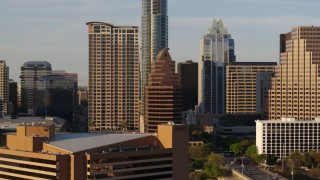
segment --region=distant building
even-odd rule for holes
[[[139,131],[139,52],[138,27],[134,26],[114,26],[110,24],[101,22],[88,22],[89,48],[89,96],[88,111],[89,131],[115,131],[123,129],[126,129],[130,131]]]
[[[200,43],[200,54],[198,62],[198,79],[199,77],[198,86],[198,102],[199,110],[200,114],[223,114],[225,113],[226,89],[225,91],[226,71],[226,66],[229,62],[233,62],[237,59],[234,53],[234,41],[231,37],[227,30],[224,26],[222,20],[216,21],[214,18],[212,25],[209,29],[208,33],[203,36]]]
[[[184,111],[192,109],[194,110],[198,102],[198,63],[192,62],[191,60],[182,63],[178,63],[178,76],[179,74],[182,90],[182,110]]]
[[[97,179],[188,179],[188,131],[186,126],[169,124],[159,125],[158,130],[158,134],[118,133],[119,134],[103,133],[82,133],[54,134],[54,125],[40,124],[35,123],[17,126],[17,133],[7,134],[7,139],[6,146],[0,148],[0,155],[1,159],[0,164],[0,178],[9,179],[69,179],[74,180]]]
[[[21,68],[21,77],[20,75],[21,81],[21,109],[22,113],[28,113],[34,115],[36,114],[36,106],[38,99],[37,93],[38,85],[38,80],[40,80],[43,76],[50,75],[52,70],[51,65],[51,64],[46,61],[28,61],[23,64]]]
[[[223,139],[230,137],[235,137],[239,139],[254,139],[256,134],[255,120],[261,118],[261,115],[253,114],[236,114],[238,115],[232,114],[228,114],[220,117],[219,116],[215,122],[215,127],[214,131],[217,142],[220,140],[223,141]]]
[[[168,122],[181,123],[182,119],[182,108],[181,89],[181,85],[179,81],[179,76],[175,72],[175,62],[171,58],[167,48],[160,51],[155,61],[152,62],[151,71],[148,77],[148,84],[145,88],[145,132],[157,132],[157,128],[159,124],[167,123]]]
[[[78,101],[79,99],[78,105],[82,105],[82,103],[86,102],[87,105],[88,99],[88,88],[86,87],[78,87]]]
[[[268,107],[268,90],[270,89],[271,83],[271,79],[274,74],[274,72],[258,72],[256,75],[256,111],[259,115],[260,114],[264,115],[264,117],[267,117]]]
[[[258,154],[270,154],[275,155],[280,158],[284,158],[288,156],[292,152],[296,151],[303,152],[315,151],[319,152],[320,150],[319,142],[320,136],[320,120],[296,120],[293,118],[283,118],[280,120],[256,120],[256,143]]]
[[[257,86],[257,77],[258,73],[263,72],[270,73],[274,73],[277,62],[230,62],[226,67],[226,114],[256,114],[257,112],[256,108],[257,90],[256,92]]]
[[[6,66],[6,61],[4,60],[0,60],[0,98],[2,105],[1,113],[0,111],[0,116],[6,115],[8,112],[9,94],[9,67]]]
[[[272,77],[271,88],[268,93],[269,97],[268,110],[269,120],[279,120],[283,117],[287,117],[294,118],[298,120],[312,120],[320,116],[320,102],[319,98],[320,88],[319,84],[320,80],[319,68],[320,60],[320,53],[319,49],[320,45],[320,26],[301,26],[297,27],[294,27],[290,33],[281,35],[280,40],[280,64],[276,69],[274,77]]]
[[[55,72],[50,75],[45,76],[38,80],[38,87],[37,92],[38,100],[36,106],[36,116],[57,116],[67,120],[66,125],[69,126],[76,125],[76,118],[78,114],[78,98],[77,94],[78,82],[77,74],[69,74],[64,72],[58,73]]]
[[[9,81],[9,96],[8,115],[17,114],[18,114],[18,89],[17,82],[14,82],[11,78]]]
[[[167,0],[142,0],[142,5],[141,28],[141,79],[140,87],[141,95],[141,105],[140,120],[143,126],[144,122],[145,104],[145,86],[148,85],[148,76],[151,71],[152,62],[155,60],[159,52],[164,48],[168,48],[168,25],[167,4],[168,6]]]

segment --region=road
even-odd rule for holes
[[[261,169],[256,165],[244,165],[243,168],[243,174],[255,180],[271,180],[273,179],[286,180],[285,178],[277,176],[276,174],[266,170]],[[242,173],[242,168],[241,164],[236,164],[238,163],[231,164],[231,160],[232,162],[234,159],[234,157],[225,157],[224,160],[225,164],[234,169]]]

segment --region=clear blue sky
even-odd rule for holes
[[[135,25],[140,26],[141,6],[141,0],[0,0],[0,59],[5,59],[10,69],[10,77],[19,82],[20,68],[23,62],[33,60],[44,60],[49,61],[54,69],[79,74],[80,85],[86,85],[88,78],[88,43],[87,31],[85,23],[89,21],[101,21],[111,23],[115,25]],[[278,61],[279,34],[289,32],[292,27],[300,25],[320,25],[320,0],[315,0],[168,0],[169,30],[169,44],[171,56],[177,63],[190,59],[196,61],[199,53],[199,43],[200,39],[210,26],[213,18],[222,18],[225,25],[235,40],[237,61]]]

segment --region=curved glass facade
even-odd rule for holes
[[[141,62],[142,67],[141,68],[142,73],[141,74],[141,115],[144,116],[144,89],[148,82],[148,75],[150,71],[151,62],[155,60],[158,53],[164,48],[168,48],[168,27],[167,4],[167,0],[142,0],[142,9],[141,26],[142,24],[141,31],[141,49],[142,53]]]

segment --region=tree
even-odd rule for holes
[[[245,154],[246,156],[251,158],[257,161],[257,156],[258,156],[257,152],[257,148],[255,144],[250,146],[249,146],[245,152]]]
[[[222,170],[223,162],[223,157],[222,155],[211,153],[213,154],[208,155],[207,160],[207,162],[205,164],[205,168],[204,172],[205,172],[207,178],[218,178],[218,177],[223,175],[223,168]]]
[[[305,159],[304,155],[301,152],[295,151],[291,153],[290,153],[288,157],[286,159],[287,166],[291,169],[292,167],[297,170],[305,163]]]
[[[307,152],[304,154],[305,158],[305,164],[307,167],[311,167],[312,168],[316,167],[318,168],[320,164],[320,153],[319,153],[315,151],[309,151],[311,152]]]
[[[270,166],[271,165],[273,165],[277,162],[278,158],[278,157],[272,154],[268,154],[266,157],[266,154],[259,154],[261,155],[257,155],[256,160],[257,162],[261,163],[265,163]]]
[[[235,143],[230,146],[230,150],[236,154],[236,155],[240,153],[243,153],[243,145],[242,147],[241,143]]]

